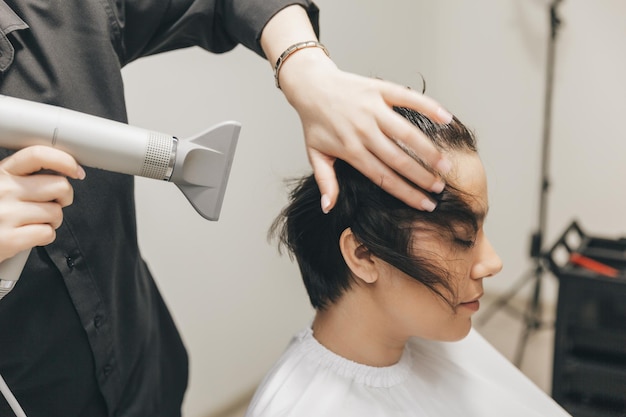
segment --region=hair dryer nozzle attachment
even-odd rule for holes
[[[223,122],[191,138],[179,141],[177,145],[176,160],[170,182],[175,183],[198,213],[206,219],[216,221],[219,217],[241,126],[236,122]]]

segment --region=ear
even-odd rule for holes
[[[366,283],[370,284],[376,282],[379,276],[379,267],[380,261],[360,242],[357,239],[350,228],[346,228],[341,234],[339,242],[341,253],[347,265],[355,278],[359,279]]]

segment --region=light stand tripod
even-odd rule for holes
[[[540,300],[542,279],[548,268],[546,264],[543,248],[543,239],[546,227],[547,195],[550,184],[548,175],[549,149],[551,125],[551,111],[554,73],[554,61],[557,30],[561,22],[557,12],[557,7],[562,0],[553,0],[550,5],[550,34],[548,48],[546,86],[544,108],[544,117],[541,173],[541,182],[538,217],[538,228],[532,235],[530,255],[534,264],[527,273],[523,274],[510,290],[492,304],[478,320],[479,325],[486,323],[498,309],[502,308],[511,313],[522,316],[525,325],[519,340],[513,363],[520,368],[528,338],[534,332],[547,326],[542,320],[542,310]],[[532,296],[527,303],[525,311],[521,312],[508,305],[511,300],[530,280],[534,280],[534,285]]]

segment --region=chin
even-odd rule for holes
[[[467,323],[463,323],[462,325],[458,324],[449,330],[451,331],[445,333],[442,338],[438,339],[441,341],[450,342],[456,342],[461,340],[465,338],[469,333],[472,327],[471,320],[468,320]]]

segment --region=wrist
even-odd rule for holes
[[[333,78],[329,76],[332,72],[337,70],[336,64],[326,55],[324,51],[318,48],[307,48],[290,57],[283,65],[279,73],[280,89],[288,100],[290,102],[297,96],[311,91],[310,87],[322,88]]]
[[[317,55],[319,56],[321,51],[326,55],[326,59],[331,57],[326,47],[322,44],[314,40],[299,42],[288,47],[278,58],[274,66],[274,74],[275,84],[277,88],[281,89],[280,80],[281,72],[285,63],[295,55],[298,54],[304,55],[302,59],[306,59],[305,53],[311,53],[311,57]],[[312,49],[312,51],[308,51],[308,49]]]

